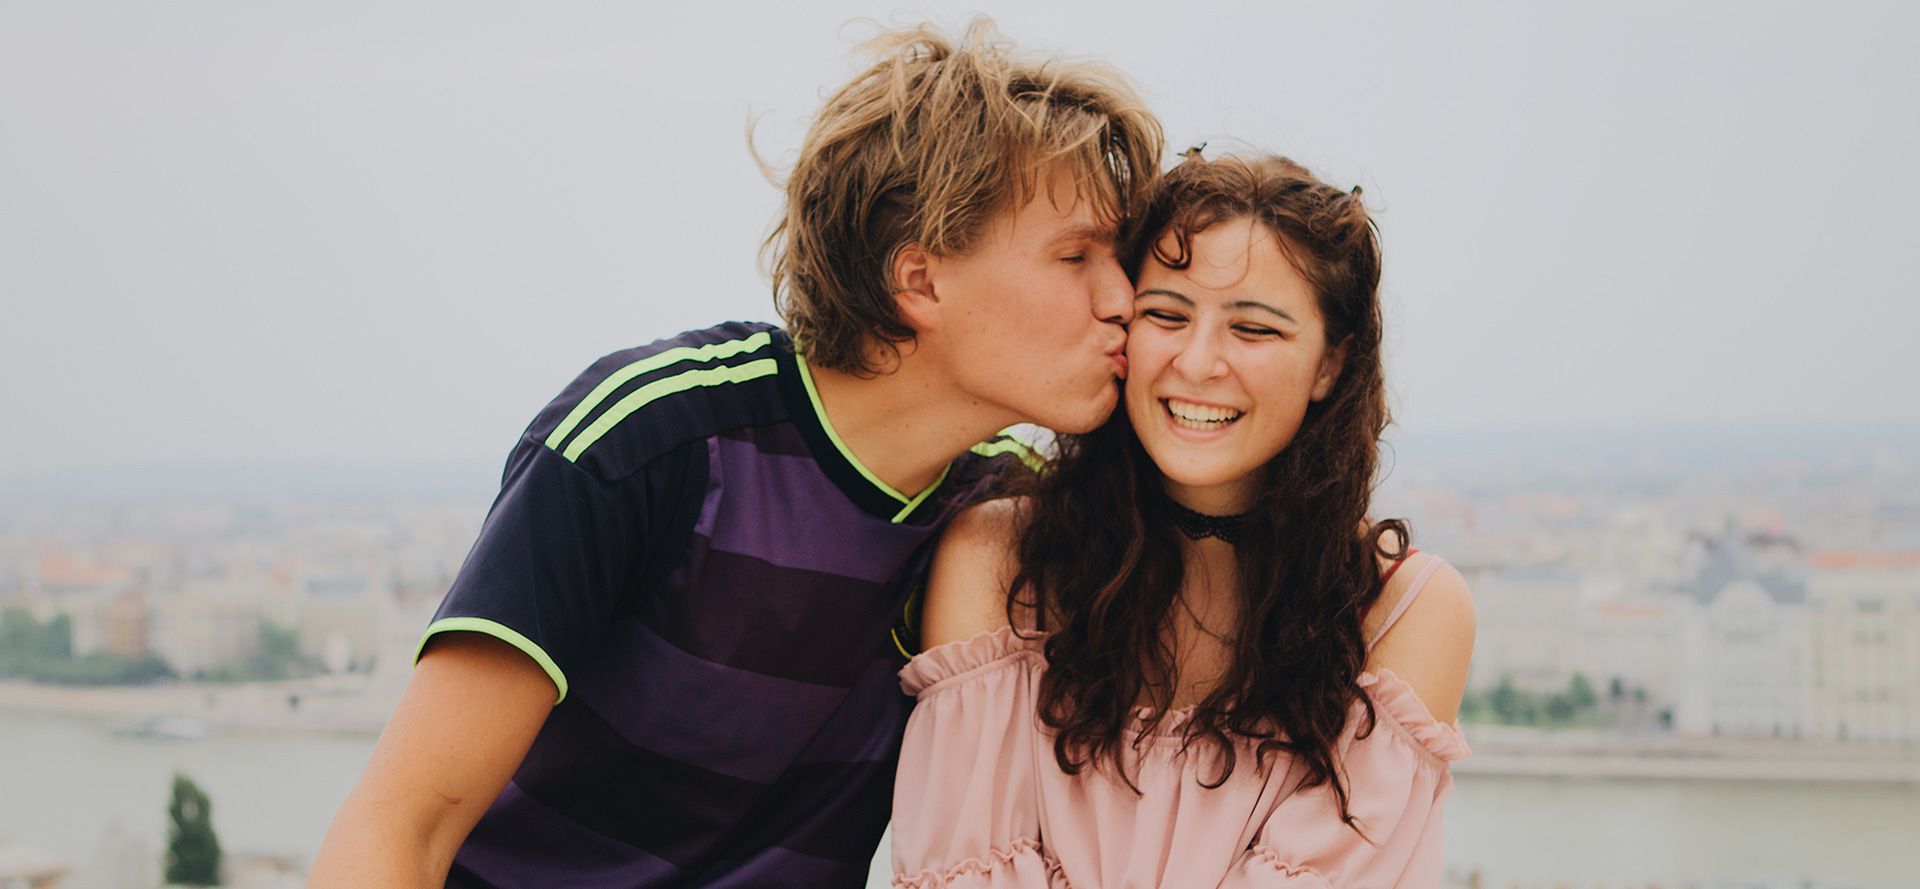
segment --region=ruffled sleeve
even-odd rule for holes
[[[1337,887],[1429,887],[1439,885],[1442,873],[1443,806],[1452,786],[1447,764],[1471,753],[1457,727],[1435,721],[1409,685],[1386,670],[1377,675],[1363,674],[1359,682],[1373,701],[1378,722],[1366,738],[1355,737],[1362,724],[1360,708],[1338,755],[1346,777],[1350,811],[1366,835],[1365,839],[1340,820],[1330,784],[1295,792],[1276,807],[1224,888],[1287,887],[1291,889],[1333,889]]]
[[[1034,694],[1041,657],[1038,640],[1022,639],[1007,627],[936,647],[916,656],[900,673],[903,690],[919,699],[906,728],[895,791],[892,823],[893,885],[902,889],[946,887],[1029,889],[1065,887],[1056,863],[1040,844],[1038,791],[1033,770]]]

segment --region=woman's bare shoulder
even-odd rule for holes
[[[1007,626],[1006,596],[1016,573],[1016,543],[1025,498],[1007,498],[975,504],[956,515],[944,531],[936,549],[922,608],[920,636],[923,649],[977,634]]]
[[[1388,670],[1410,684],[1430,712],[1441,721],[1453,720],[1465,687],[1475,633],[1474,603],[1468,584],[1459,571],[1433,553],[1423,552],[1411,556],[1392,576],[1363,624],[1369,639],[1409,594],[1415,597],[1368,654],[1369,670]],[[1425,577],[1418,589],[1413,585]]]

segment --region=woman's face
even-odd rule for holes
[[[1284,255],[1275,234],[1248,218],[1220,223],[1193,236],[1189,268],[1172,270],[1149,256],[1136,285],[1135,319],[1129,330],[1125,407],[1135,432],[1164,477],[1168,492],[1187,507],[1211,514],[1232,514],[1252,508],[1255,472],[1287,446],[1299,428],[1309,403],[1325,398],[1338,376],[1343,349],[1330,349],[1315,293]],[[1170,235],[1163,244],[1173,253]]]

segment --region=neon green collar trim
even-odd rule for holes
[[[835,429],[820,399],[807,362],[803,355],[796,349],[794,356],[804,388],[817,418],[825,434],[845,460],[864,478],[877,489],[903,504],[903,508],[891,520],[896,523],[902,520],[932,494],[944,481],[951,468],[950,463],[933,482],[917,494],[910,497],[900,492],[882,480],[865,466],[844,442]]]

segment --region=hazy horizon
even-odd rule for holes
[[[182,8],[110,2],[0,7],[0,375],[0,478],[155,464],[266,461],[498,461],[534,412],[598,355],[725,319],[773,317],[755,252],[778,203],[746,149],[748,118],[767,157],[788,160],[821,96],[850,76],[851,18],[922,12],[952,26],[981,8],[1023,49],[1106,59],[1127,72],[1165,123],[1170,151],[1203,141],[1283,151],[1340,185],[1362,184],[1384,232],[1391,391],[1404,435],[1489,434],[1503,429],[1920,426],[1920,353],[1905,342],[1920,321],[1914,286],[1920,191],[1920,13],[1899,5],[1608,4],[1585,7],[1109,4],[1098,17],[1008,4],[644,9],[612,4],[538,11],[490,2],[445,9],[347,2],[314,9],[215,3]]]
[[[1382,454],[1383,485],[1443,483],[1451,479],[1467,486],[1492,474],[1544,484],[1605,486],[1610,480],[1637,475],[1653,479],[1714,469],[1727,476],[1771,476],[1794,464],[1829,472],[1838,467],[1872,468],[1881,472],[1920,474],[1920,424],[1735,424],[1714,426],[1518,427],[1413,431],[1390,427]],[[47,506],[128,503],[408,502],[462,501],[481,508],[494,491],[507,456],[504,446],[498,453],[444,455],[436,457],[266,457],[157,459],[26,469],[0,468],[0,509],[10,505]]]

